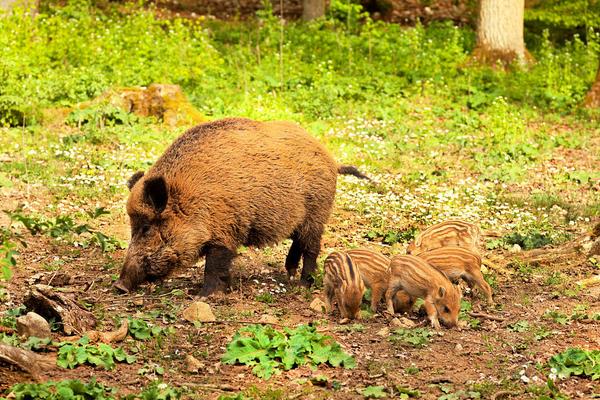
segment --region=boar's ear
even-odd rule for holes
[[[132,175],[127,182],[127,186],[130,191],[136,183],[143,177],[144,173],[143,171],[138,171]]]
[[[165,208],[167,204],[168,198],[168,189],[164,177],[159,176],[147,179],[144,183],[144,201],[153,207],[159,215]]]
[[[443,298],[445,296],[446,290],[444,287],[440,286],[438,292],[439,298]]]

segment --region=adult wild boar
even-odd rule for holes
[[[230,265],[240,245],[259,247],[276,243],[289,237],[293,240],[285,264],[289,277],[295,276],[301,257],[303,261],[301,283],[310,286],[320,248],[321,236],[332,209],[338,172],[363,177],[354,167],[338,166],[326,149],[300,127],[288,122],[261,122],[239,118],[230,118],[202,124],[188,130],[171,145],[146,174],[139,172],[133,175],[128,182],[130,193],[126,206],[131,225],[131,240],[120,276],[114,287],[127,292],[145,281],[164,277],[175,268],[192,266],[201,256],[206,256],[204,285],[200,294],[208,295],[218,290],[224,290],[230,283]]]

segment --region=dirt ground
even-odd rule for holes
[[[105,255],[96,249],[78,249],[42,236],[26,237],[28,247],[21,251],[14,278],[5,286],[12,298],[0,306],[0,312],[19,306],[33,281],[32,276],[41,273],[40,280],[46,281],[56,274],[48,265],[61,265],[60,270],[73,278],[71,283],[60,288],[80,302],[88,303],[99,320],[101,330],[113,330],[115,317],[155,315],[154,324],[174,327],[174,333],[159,341],[137,342],[129,337],[123,345],[127,352],[137,351],[137,362],[131,365],[119,364],[113,372],[81,365],[73,370],[57,369],[47,374],[46,379],[57,380],[72,378],[87,380],[93,377],[123,393],[137,391],[157,376],[140,375],[137,371],[145,364],[159,364],[166,370],[162,379],[172,385],[192,389],[185,396],[212,399],[256,386],[259,398],[290,399],[341,399],[364,398],[357,390],[370,385],[383,386],[393,392],[396,387],[418,389],[422,399],[436,399],[448,392],[457,396],[445,398],[523,399],[537,398],[532,388],[545,385],[547,371],[538,367],[545,364],[549,357],[569,347],[600,348],[600,321],[571,320],[564,326],[543,316],[548,309],[569,315],[583,305],[589,315],[600,312],[600,292],[597,287],[579,291],[573,290],[576,281],[597,272],[582,253],[574,251],[565,256],[549,257],[548,261],[529,265],[506,262],[515,255],[501,252],[486,254],[499,265],[507,265],[505,272],[496,272],[495,307],[486,308],[481,299],[473,298],[473,311],[486,313],[473,325],[469,316],[461,329],[439,331],[424,348],[417,348],[390,342],[384,328],[395,329],[390,316],[375,315],[357,322],[361,325],[339,325],[339,315],[325,315],[309,308],[310,301],[321,293],[294,287],[288,283],[282,264],[289,244],[283,244],[263,251],[247,250],[236,261],[232,292],[208,300],[219,323],[192,325],[181,318],[181,311],[196,299],[203,277],[203,261],[192,269],[178,271],[164,282],[143,285],[138,291],[128,295],[118,295],[110,285],[124,257],[124,250]],[[257,322],[265,314],[275,317],[281,326],[295,326],[302,323],[318,323],[318,329],[331,335],[358,361],[355,369],[320,367],[314,371],[305,366],[275,376],[266,382],[253,375],[249,367],[225,365],[219,362],[235,331],[249,322]],[[589,399],[600,392],[599,383],[586,379],[572,378],[558,383],[560,390],[573,398]],[[0,392],[16,383],[31,381],[31,376],[0,362]],[[343,233],[334,228],[346,215],[337,210],[324,241],[324,254],[335,248],[343,248]],[[185,358],[190,353],[203,363],[198,373],[186,373]],[[310,384],[310,378],[317,375],[327,375],[328,383],[323,387]],[[530,328],[523,332],[514,331],[509,325],[526,320]],[[257,295],[268,291],[272,294],[273,304],[257,301]],[[409,317],[418,325],[425,326],[424,318],[412,313]],[[547,337],[536,341],[535,334],[540,331],[550,332]],[[4,193],[0,199],[3,204],[14,203]],[[559,282],[549,281],[548,276],[560,276]],[[333,382],[340,382],[339,390],[333,390]]]

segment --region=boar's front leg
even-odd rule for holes
[[[206,249],[206,257],[204,277],[204,283],[199,295],[206,297],[218,291],[224,291],[229,287],[231,279],[229,270],[233,259],[235,258],[236,254],[235,252],[225,247],[219,246],[216,246]]]

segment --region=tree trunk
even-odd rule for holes
[[[18,7],[25,9],[28,13],[36,16],[39,4],[39,0],[0,0],[0,17],[4,11],[9,12]]]
[[[585,106],[595,108],[600,108],[600,64],[598,70],[595,81],[591,88],[587,94],[584,102]],[[600,233],[600,223],[598,226]]]
[[[525,48],[523,32],[524,26],[524,0],[480,0],[479,9],[479,15],[477,31],[477,45],[473,55],[477,59],[485,63],[489,63],[493,64],[499,61],[506,65],[516,60],[524,64],[529,56]]]
[[[325,12],[325,0],[303,0],[302,3],[303,7],[303,11],[302,18],[305,21],[309,21],[324,16]]]

